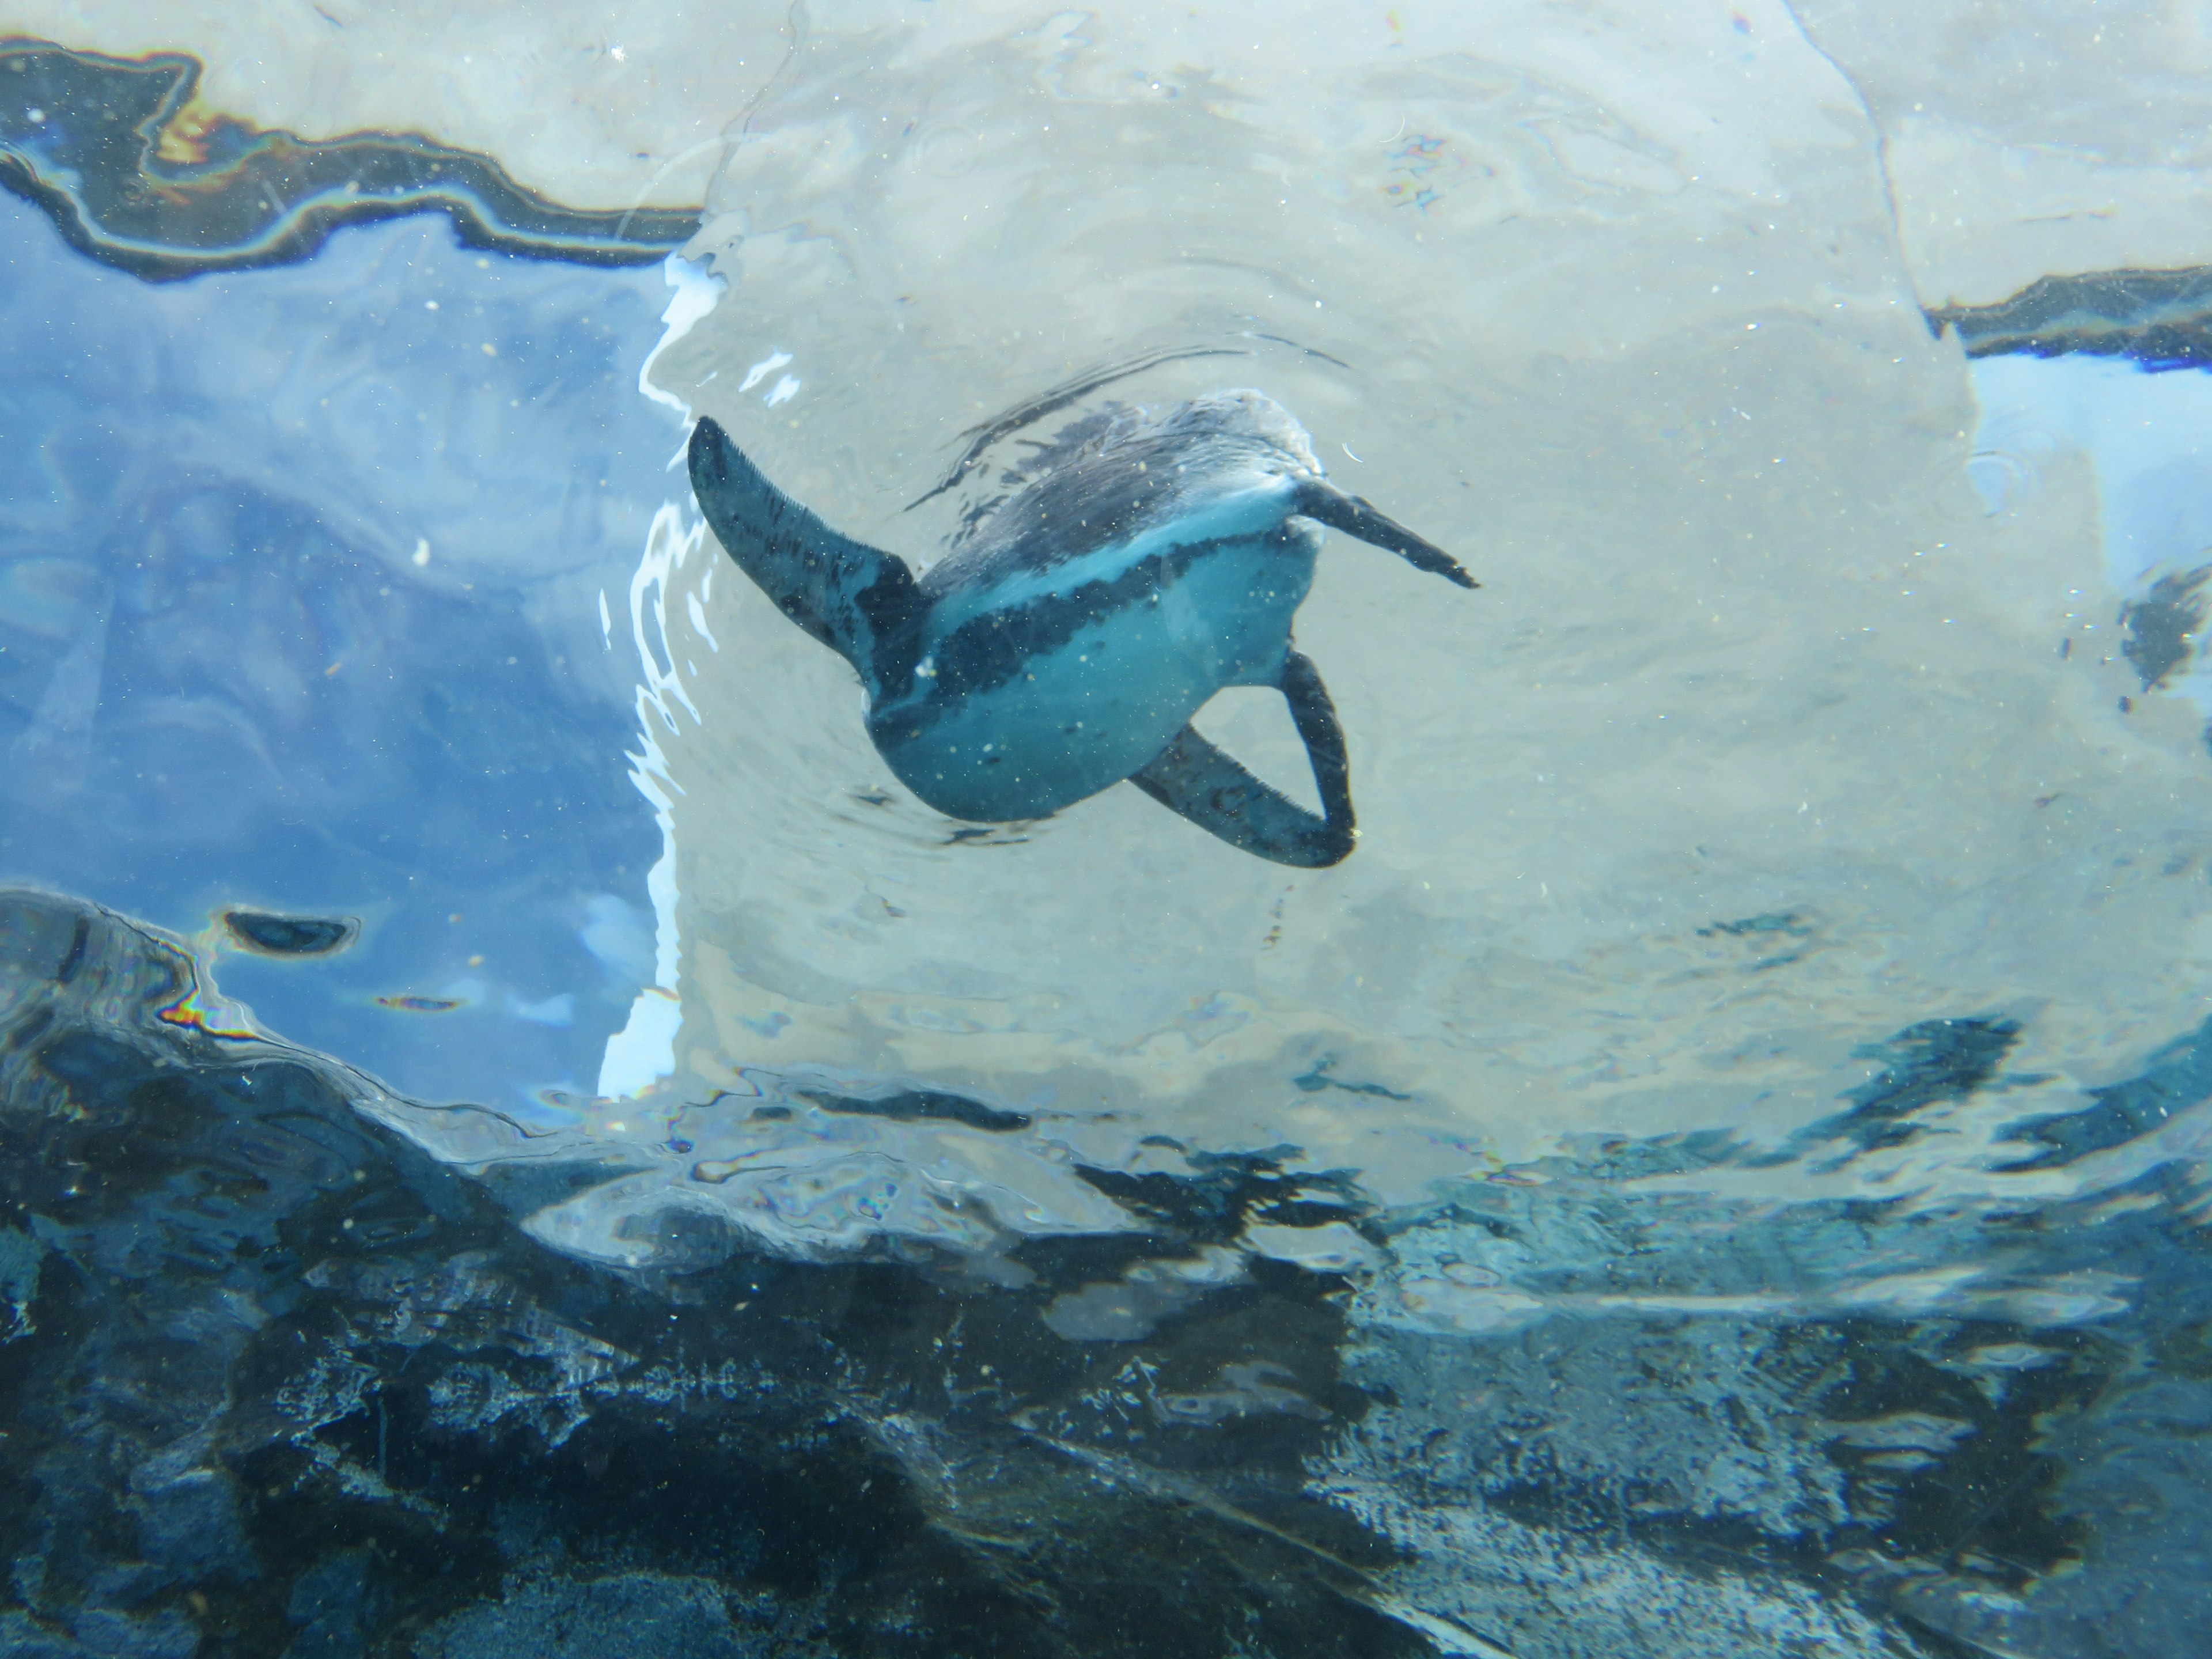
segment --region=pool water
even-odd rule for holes
[[[0,747],[1,1650],[30,1655],[804,1655],[2163,1656],[2188,1651],[2208,1606],[2212,669],[2204,660],[2212,256],[2200,228],[2203,33],[2178,7],[1996,18],[1972,8],[1146,7],[1110,15],[996,3],[582,11],[237,5],[217,15],[25,2],[0,29]],[[933,810],[877,748],[852,629],[1018,768],[1116,733],[1036,733],[990,711],[1015,674],[1086,688],[1111,729],[1155,694],[1124,625],[1157,608],[1183,642],[1221,621],[1201,561],[1279,556],[1290,489],[1357,496],[1466,567],[1474,589],[1329,530],[1294,625],[1340,726],[1358,837],[1326,868],[1272,859],[1245,806],[1170,811],[1157,769],[1044,815],[965,823]],[[1192,723],[1294,816],[1326,807],[1306,695],[1238,670]],[[988,638],[925,648],[811,580],[841,535]],[[705,416],[790,504],[760,548],[723,545],[687,457]],[[1207,436],[1112,446],[1249,389],[1304,433],[1255,475]],[[1138,455],[1229,492],[1155,523],[1073,489],[1081,465],[1141,504]],[[1027,550],[987,589],[928,571],[1017,522]]]

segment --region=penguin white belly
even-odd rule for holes
[[[1281,671],[1292,615],[1310,586],[1319,532],[1299,520],[1272,535],[1217,544],[1174,577],[1117,609],[1083,618],[1071,629],[1045,605],[1006,619],[1018,644],[1025,628],[1051,642],[1026,654],[1020,671],[995,685],[933,704],[929,700],[930,663],[925,659],[916,696],[883,709],[871,722],[872,734],[896,774],[926,802],[950,816],[984,822],[1041,817],[1112,786],[1150,763],[1217,690],[1231,684],[1273,684]]]

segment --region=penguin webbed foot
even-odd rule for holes
[[[1187,726],[1155,759],[1129,780],[1151,797],[1232,846],[1279,864],[1305,868],[1324,868],[1340,862],[1354,849],[1356,833],[1343,734],[1326,689],[1310,660],[1291,650],[1279,684],[1306,750],[1324,809],[1320,817],[1297,805]]]

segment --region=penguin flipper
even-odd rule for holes
[[[713,419],[699,419],[689,446],[689,471],[698,506],[726,550],[779,608],[815,639],[837,651],[869,680],[879,647],[920,609],[920,593],[903,561],[843,536],[773,486]]]
[[[1129,779],[1152,798],[1231,845],[1272,861],[1297,867],[1320,868],[1336,865],[1352,852],[1356,836],[1343,734],[1325,687],[1310,659],[1289,651],[1280,685],[1307,752],[1325,811],[1320,817],[1295,804],[1187,725],[1160,755]]]
[[[1380,512],[1363,498],[1348,495],[1324,479],[1309,478],[1299,489],[1297,513],[1401,556],[1413,566],[1471,590],[1480,586],[1452,556]]]

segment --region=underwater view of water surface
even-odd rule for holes
[[[2204,1650],[2212,1608],[2212,13],[2184,2],[1236,0],[1079,9],[1030,0],[644,0],[623,11],[477,0],[0,0],[0,1654],[47,1659],[2166,1659]]]

